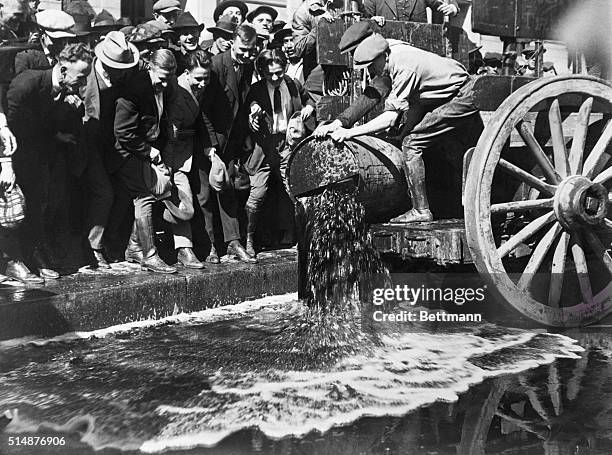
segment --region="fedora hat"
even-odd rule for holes
[[[247,14],[247,20],[252,23],[254,18],[261,14],[266,14],[270,15],[273,21],[275,21],[279,13],[273,8],[269,6],[265,5],[261,5],[252,11]]]
[[[170,197],[163,200],[165,207],[163,214],[164,220],[172,224],[176,224],[180,221],[188,221],[193,217],[194,213],[193,197],[189,188],[189,184],[187,180],[177,179],[179,180],[173,179],[174,183],[172,187]]]
[[[176,21],[172,26],[172,30],[189,29],[198,29],[202,32],[204,25],[197,22],[190,12],[184,12],[178,17]]]
[[[118,30],[122,28],[122,24],[118,24],[114,17],[113,17],[111,13],[104,9],[94,18],[92,27],[95,31],[108,30]]]
[[[217,21],[214,27],[208,27],[207,30],[211,33],[218,33],[227,36],[231,37],[236,29],[238,25],[232,18],[231,16],[227,15],[222,15]]]
[[[72,16],[74,20],[75,24],[71,30],[78,36],[83,36],[91,34],[91,24],[89,15],[79,14],[73,14]]]
[[[112,68],[121,69],[125,69],[133,67],[137,65],[139,60],[139,52],[133,44],[127,42],[125,35],[118,31],[111,31],[106,36],[103,41],[98,44],[95,49],[95,55],[102,63]]]
[[[248,8],[244,1],[238,0],[226,0],[218,5],[215,9],[213,13],[213,18],[215,22],[217,22],[227,7],[235,7],[239,9],[242,13],[243,21],[246,17],[248,12]]]

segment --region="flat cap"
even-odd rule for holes
[[[353,24],[349,27],[347,29],[342,36],[338,45],[341,54],[353,51],[364,39],[373,34],[373,31],[369,21],[360,21]]]
[[[71,30],[75,25],[74,18],[65,12],[58,10],[53,10],[49,9],[36,13],[36,21],[41,28],[52,38],[74,37],[77,35]]]
[[[356,69],[361,69],[369,66],[377,57],[389,50],[389,45],[386,39],[378,34],[373,34],[362,41],[357,47],[354,54],[354,63],[353,67]]]
[[[180,2],[177,0],[159,0],[153,4],[153,11],[160,13],[167,13],[173,11],[180,10]]]
[[[141,43],[148,42],[150,43],[163,41],[162,37],[161,30],[153,25],[154,24],[145,23],[137,25],[127,38],[128,41],[132,43]]]

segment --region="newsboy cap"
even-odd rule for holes
[[[354,62],[353,67],[356,69],[361,69],[368,66],[378,57],[387,51],[388,51],[389,47],[387,40],[378,34],[373,34],[362,41],[357,47],[354,54]]]
[[[57,10],[45,10],[35,14],[37,24],[44,30],[44,32],[52,38],[67,38],[74,37],[77,35],[71,30],[75,25],[74,18],[65,12]]]
[[[347,29],[342,36],[338,45],[341,54],[353,51],[364,39],[373,34],[373,32],[369,21],[360,21],[353,24],[349,27]]]
[[[173,11],[180,10],[180,2],[177,0],[159,0],[153,4],[153,11],[159,13],[167,13]]]

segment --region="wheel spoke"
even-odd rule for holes
[[[612,259],[600,239],[596,236],[594,232],[587,230],[585,234],[586,239],[589,245],[595,253],[598,258],[607,269],[612,275]]]
[[[559,175],[555,170],[549,159],[544,152],[528,125],[521,121],[517,125],[517,129],[521,137],[532,153],[541,168],[544,175],[549,182],[554,185],[559,183],[561,179]]]
[[[612,221],[607,218],[604,218],[603,223],[603,225],[607,228],[612,230]]]
[[[598,174],[608,161],[610,157],[606,150],[612,138],[612,121],[609,120],[602,134],[584,163],[583,175],[591,179],[593,176]]]
[[[572,234],[573,243],[571,247],[572,257],[574,262],[579,285],[585,303],[591,304],[593,300],[592,290],[590,282],[589,274],[582,236],[577,232]]]
[[[538,243],[530,258],[526,267],[518,283],[518,288],[525,290],[529,288],[534,277],[541,264],[562,228],[557,221],[553,225]]]
[[[589,97],[581,106],[577,117],[576,126],[569,155],[570,174],[579,174],[582,172],[583,158],[587,135],[589,121],[593,103],[593,98]]]
[[[612,178],[612,166],[611,166],[595,177],[594,182],[597,183],[605,184],[606,182]]]
[[[549,223],[555,220],[555,212],[550,212],[532,221],[504,243],[498,248],[497,252],[501,258],[503,258],[518,246],[532,236]]]
[[[548,115],[552,142],[553,146],[555,169],[561,177],[567,177],[569,168],[562,123],[562,119],[558,99],[555,99],[551,104]]]
[[[519,201],[512,201],[503,203],[493,204],[491,207],[491,214],[513,212],[518,212],[539,209],[543,209],[552,208],[554,200],[553,198],[546,198],[548,199],[543,199]]]
[[[565,263],[570,236],[568,232],[563,231],[554,252],[551,273],[548,303],[550,307],[558,308],[562,292],[565,268]]]
[[[555,192],[555,187],[541,180],[537,177],[502,158],[499,161],[499,167],[511,175],[532,187],[537,189],[549,196],[553,196]]]

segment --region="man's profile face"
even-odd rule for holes
[[[271,86],[275,87],[279,87],[282,83],[285,72],[285,68],[280,64],[276,62],[269,63],[265,72],[265,77],[267,81]]]
[[[242,64],[246,64],[251,62],[255,59],[257,50],[256,41],[255,36],[250,42],[244,42],[240,36],[236,36],[233,43],[232,48],[234,52],[234,55],[238,63]]]
[[[174,71],[168,70],[169,69],[160,68],[155,65],[151,65],[149,71],[150,76],[153,87],[155,92],[158,93],[162,92],[164,89],[168,87],[170,81],[174,74]]]
[[[200,32],[198,28],[194,28],[192,29],[184,29],[180,31],[179,38],[180,47],[189,52],[194,51],[197,49],[199,42]]]
[[[62,61],[60,69],[61,75],[60,85],[66,93],[78,93],[79,89],[87,83],[87,78],[91,71],[91,64],[81,60],[77,60],[76,62]]]
[[[368,72],[371,78],[384,75],[387,69],[387,58],[386,54],[380,54],[367,68]]]
[[[113,85],[120,85],[125,83],[129,78],[132,73],[133,75],[134,68],[122,69],[112,68],[102,63],[103,68],[107,75]]]

